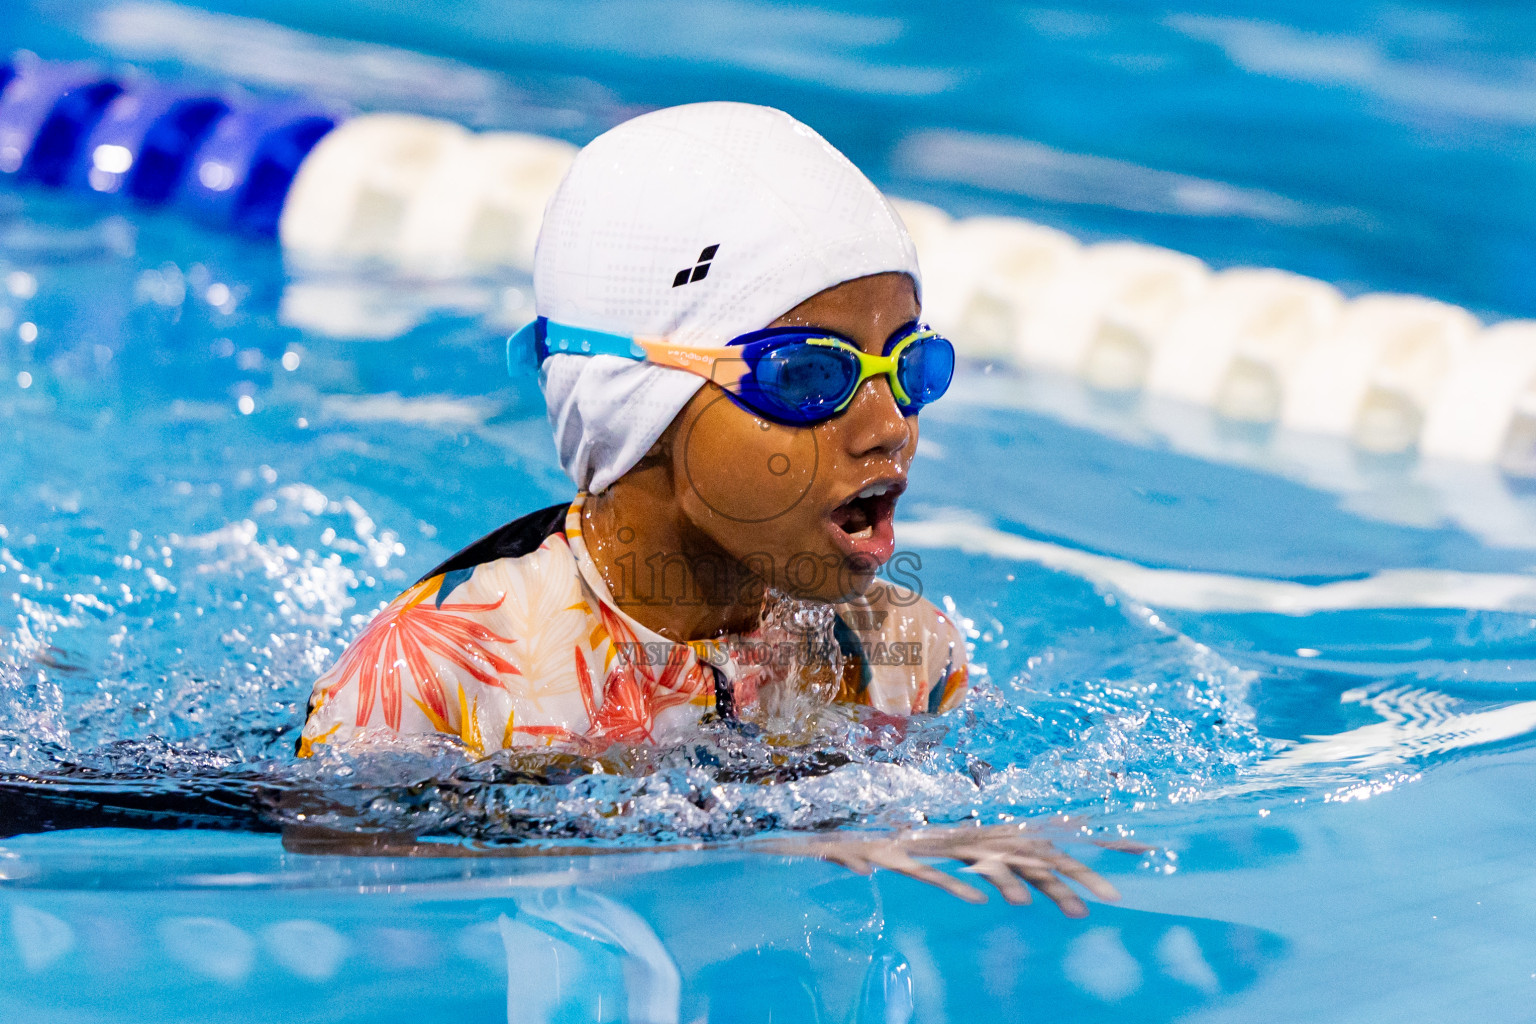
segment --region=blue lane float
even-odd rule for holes
[[[293,98],[228,97],[215,91],[173,88],[148,80],[122,81],[89,64],[47,62],[25,53],[0,66],[0,176],[83,192],[125,196],[144,205],[168,205],[216,228],[272,237],[298,167],[320,139],[344,119],[340,111]]]
[[[209,225],[262,236],[274,236],[289,189],[301,164],[318,142],[340,122],[340,114],[298,99],[239,105],[226,114],[194,154],[182,187],[172,199],[172,205]]]
[[[0,95],[0,174],[32,180],[55,186],[63,184],[84,137],[100,119],[108,104],[123,90],[119,82],[88,65],[51,63],[19,58],[10,63],[11,72]]]
[[[131,87],[114,99],[87,138],[72,168],[68,185],[81,190],[123,195],[148,205],[164,203],[181,184],[192,155],[231,108],[226,99],[212,93],[188,92],[148,82]]]

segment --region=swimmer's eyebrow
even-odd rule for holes
[[[823,331],[828,334],[851,341],[855,340],[850,332],[821,323],[798,320],[790,322],[780,322],[786,319],[781,318],[768,326],[773,327],[790,326],[799,328],[809,331]],[[914,329],[921,323],[920,315],[906,321],[887,335],[885,340],[888,341]]]

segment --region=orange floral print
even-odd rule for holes
[[[625,614],[613,601],[580,536],[581,497],[568,508],[564,531],[553,531],[529,553],[485,562],[447,577],[435,576],[413,586],[387,607],[317,682],[298,750],[308,757],[322,744],[345,745],[378,721],[396,733],[434,732],[456,737],[474,757],[509,747],[554,747],[596,753],[609,744],[664,742],[715,706],[715,678],[710,644],[672,643]],[[925,651],[922,665],[885,665],[851,661],[839,699],[871,705],[880,712],[896,715],[953,708],[965,695],[964,638],[935,608],[925,605],[888,618],[872,641],[914,643]],[[750,705],[766,671],[756,664],[732,663],[723,668],[740,705]],[[445,586],[461,600],[448,603]]]
[[[493,603],[432,605],[425,603],[437,593],[443,579],[436,576],[408,590],[372,622],[362,636],[347,649],[333,672],[335,681],[324,690],[325,701],[334,701],[338,693],[355,681],[357,685],[355,726],[367,727],[377,703],[382,705],[385,723],[397,730],[401,727],[402,669],[408,669],[418,695],[413,699],[439,730],[447,733],[448,707],[442,687],[426,656],[429,651],[441,656],[456,670],[486,686],[505,688],[504,676],[521,674],[514,664],[485,646],[490,643],[512,644],[516,640],[498,635],[472,616],[497,611],[504,598]]]

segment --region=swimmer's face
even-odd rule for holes
[[[885,376],[866,379],[847,408],[836,417],[810,427],[781,425],[759,417],[735,404],[712,382],[700,390],[668,429],[676,504],[689,523],[730,556],[750,566],[767,583],[807,599],[843,601],[867,592],[878,568],[894,554],[893,514],[918,442],[918,419],[902,415]],[[903,273],[885,273],[848,281],[811,297],[768,326],[815,326],[854,340],[866,353],[881,354],[891,333],[919,317],[920,309],[911,279]]]

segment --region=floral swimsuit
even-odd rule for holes
[[[322,744],[344,744],[364,737],[435,733],[451,735],[477,756],[512,747],[594,748],[613,743],[668,743],[712,711],[727,716],[742,694],[751,692],[757,666],[739,663],[718,641],[674,642],[660,636],[619,609],[582,540],[582,494],[572,504],[555,506],[518,519],[465,548],[389,604],[314,686],[298,753],[308,757]],[[963,699],[967,677],[965,645],[957,627],[928,602],[886,585],[899,599],[838,605],[834,634],[844,657],[839,699],[895,715],[949,710]]]

